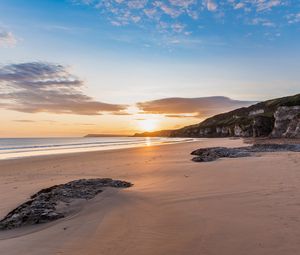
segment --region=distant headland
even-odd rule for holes
[[[130,135],[114,134],[88,134],[83,137],[89,138],[94,137],[127,137]]]

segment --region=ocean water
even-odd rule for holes
[[[74,137],[75,138],[0,138],[0,159],[7,159],[43,155],[47,155],[67,153],[82,152],[103,150],[107,150],[138,147],[157,145],[192,141],[196,139],[182,138],[149,138],[127,137],[92,137],[86,138],[82,137],[78,138]]]

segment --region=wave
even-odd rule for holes
[[[173,143],[186,142],[195,140],[196,139],[184,138],[139,138],[123,137],[123,138],[102,137],[100,138],[12,138],[0,139],[0,159],[5,159],[32,156],[47,155],[89,151],[117,149],[138,147]]]

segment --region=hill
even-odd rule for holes
[[[88,134],[83,137],[89,138],[94,137],[126,137],[126,135],[112,134]]]
[[[161,130],[159,131],[149,132],[137,133],[132,136],[134,137],[167,137],[171,136],[171,132],[174,130]]]
[[[269,100],[252,105],[248,107],[243,107],[229,112],[216,115],[207,119],[200,123],[175,130],[169,131],[171,132],[165,136],[172,137],[226,137],[230,136],[245,137],[260,137],[264,136],[281,137],[300,137],[300,94]],[[154,133],[162,137],[163,131],[157,131]]]

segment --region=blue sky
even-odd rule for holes
[[[289,0],[169,0],[161,1],[131,0],[50,0],[2,0],[0,4],[0,44],[1,66],[9,70],[8,65],[37,62],[64,66],[69,73],[81,81],[83,93],[94,100],[111,104],[125,104],[134,108],[136,103],[173,97],[194,98],[213,96],[224,96],[239,100],[254,101],[298,93],[300,78],[300,2]]]

